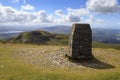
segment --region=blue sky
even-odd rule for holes
[[[53,12],[58,9],[64,9],[64,10],[69,7],[74,8],[86,7],[85,6],[85,2],[88,0],[75,0],[77,1],[69,0],[58,0],[60,1],[56,0],[1,0],[1,3],[6,6],[10,6],[15,8],[16,9],[20,9],[22,4],[23,5],[29,4],[35,7],[36,9],[35,10],[39,11],[41,9],[47,10],[49,12]]]
[[[119,28],[120,30],[120,0],[0,0],[0,26],[39,26],[41,27],[45,26],[62,25],[70,25],[74,23],[88,23],[92,25],[93,27],[112,28]]]

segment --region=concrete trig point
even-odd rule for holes
[[[66,55],[69,56],[70,59],[86,59],[84,60],[88,59],[86,60],[93,59],[93,56],[91,51],[92,45],[92,32],[89,24],[73,24],[72,27],[71,32],[69,45],[70,49],[70,52]]]

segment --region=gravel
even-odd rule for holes
[[[44,66],[48,67],[52,66],[50,67],[82,67],[82,66],[75,63],[69,61],[65,56],[66,53],[68,53],[68,47],[57,47],[57,49],[55,45],[55,47],[47,46],[46,47],[32,48],[27,48],[23,49],[15,50],[14,55],[18,58],[19,58],[25,62],[32,64],[36,64],[40,66]]]
[[[93,52],[96,59],[96,57],[98,58],[91,62],[85,62],[85,61],[77,63],[76,62],[72,62],[65,57],[65,54],[69,51],[67,46],[38,46],[40,47],[30,48],[32,47],[24,48],[16,49],[14,53],[14,56],[21,59],[22,61],[30,64],[34,64],[39,66],[48,67],[58,67],[56,68],[62,67],[77,68],[90,68],[101,69],[105,68],[103,69],[113,68],[117,66],[118,67],[120,67],[120,63],[116,60],[119,60],[120,55],[118,53],[114,54],[109,51],[108,51],[104,49],[100,50],[102,49],[94,49]],[[116,65],[114,66],[111,65]]]

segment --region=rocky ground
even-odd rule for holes
[[[105,59],[110,59],[109,56],[110,54],[110,57],[114,56],[117,60],[120,56],[120,55],[116,54],[112,54],[108,52],[105,50],[95,49],[93,50],[93,54],[97,59],[92,60],[94,61],[87,61],[73,62],[69,60],[65,57],[65,54],[68,53],[68,47],[66,46],[51,46],[47,45],[49,46],[41,46],[33,48],[33,46],[31,49],[31,47],[19,49],[16,49],[14,53],[14,56],[21,59],[22,61],[30,64],[34,64],[39,66],[52,67],[66,67],[73,68],[78,67],[82,68],[87,67],[98,69],[101,69],[106,68],[104,69],[110,68],[114,68],[114,67],[118,66],[119,68],[120,64],[120,63],[115,64],[113,65],[117,65],[116,66],[112,66],[112,62],[113,63],[114,63],[114,59],[113,62],[110,61],[112,60],[107,60]],[[102,60],[99,60],[100,59]]]
[[[14,54],[16,57],[22,58],[25,62],[33,64],[36,64],[42,66],[59,66],[61,67],[66,66],[73,67],[71,66],[76,66],[76,64],[71,62],[66,58],[65,59],[65,54],[68,53],[68,48],[66,47],[59,47],[51,46],[53,47],[49,46],[45,46],[47,47],[32,48],[27,48],[19,50],[16,50]]]

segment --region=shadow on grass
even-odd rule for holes
[[[107,69],[114,68],[116,67],[112,65],[101,61],[95,58],[91,60],[71,60],[71,62],[73,62],[77,64],[77,65],[81,65],[87,67],[97,69]]]

